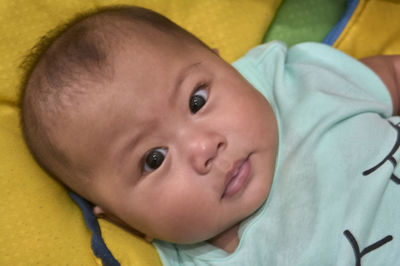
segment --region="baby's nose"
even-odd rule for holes
[[[226,140],[222,135],[215,132],[197,132],[188,139],[187,146],[188,158],[191,164],[196,171],[200,174],[204,174],[208,173],[212,166],[214,161],[222,150],[226,148]]]

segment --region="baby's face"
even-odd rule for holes
[[[144,48],[126,49],[116,56],[113,81],[106,84],[106,93],[100,93],[86,107],[86,113],[78,118],[71,130],[76,137],[71,145],[71,150],[82,163],[91,170],[89,198],[109,216],[138,230],[149,236],[173,242],[184,243],[198,242],[220,234],[254,212],[266,200],[272,181],[277,145],[277,127],[275,118],[269,103],[239,74],[218,56],[207,49],[197,46],[181,46],[173,40]]]

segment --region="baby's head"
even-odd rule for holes
[[[41,46],[37,61],[27,76],[24,88],[22,112],[23,129],[27,144],[38,162],[49,172],[67,186],[93,203],[97,214],[101,214],[117,223],[136,229],[149,237],[180,243],[192,243],[218,236],[254,212],[266,199],[272,182],[277,144],[277,128],[274,115],[268,102],[233,68],[195,37],[165,18],[151,11],[135,7],[121,7],[102,11],[79,19]]]

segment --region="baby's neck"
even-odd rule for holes
[[[222,249],[229,253],[233,253],[236,249],[239,243],[238,231],[240,224],[238,224],[234,226],[225,231],[209,240],[208,241],[209,243]]]

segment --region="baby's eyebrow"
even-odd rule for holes
[[[131,156],[138,156],[135,153],[140,147],[142,142],[146,141],[147,135],[148,137],[148,132],[153,130],[157,126],[157,122],[147,122],[139,124],[136,127],[141,129],[134,132],[131,132],[129,138],[124,140],[123,141],[116,152],[115,158],[117,158],[118,162],[116,165],[118,166],[119,176],[123,176],[124,171],[128,170],[130,179],[132,177],[131,173],[133,173],[132,169],[136,171],[136,167],[140,168],[140,166],[136,159],[133,163],[126,160],[130,160],[134,157]],[[128,169],[124,166],[129,165]]]
[[[175,86],[170,96],[168,100],[170,104],[175,102],[175,97],[173,96],[177,95],[178,92],[182,85],[182,84],[187,77],[188,77],[190,73],[200,66],[202,62],[198,62],[191,64],[184,68],[182,70],[178,75]]]
[[[126,171],[124,166],[126,161],[130,158],[129,154],[132,154],[134,150],[145,137],[147,131],[154,126],[146,122],[147,123],[137,127],[142,129],[132,136],[128,140],[123,143],[121,148],[116,152],[116,157],[118,161],[118,166],[121,171]],[[202,62],[195,62],[183,68],[178,75],[176,79],[175,85],[171,93],[168,98],[168,102],[172,105],[176,102],[176,96],[178,92],[186,78],[202,64]]]
[[[119,177],[127,169],[123,166],[125,166],[128,159],[132,157],[128,155],[133,154],[134,149],[135,149],[142,138],[141,133],[130,138],[128,141],[124,142],[122,148],[117,151],[117,155],[116,157],[118,161],[118,167],[119,171],[123,171],[123,172],[119,172]]]

